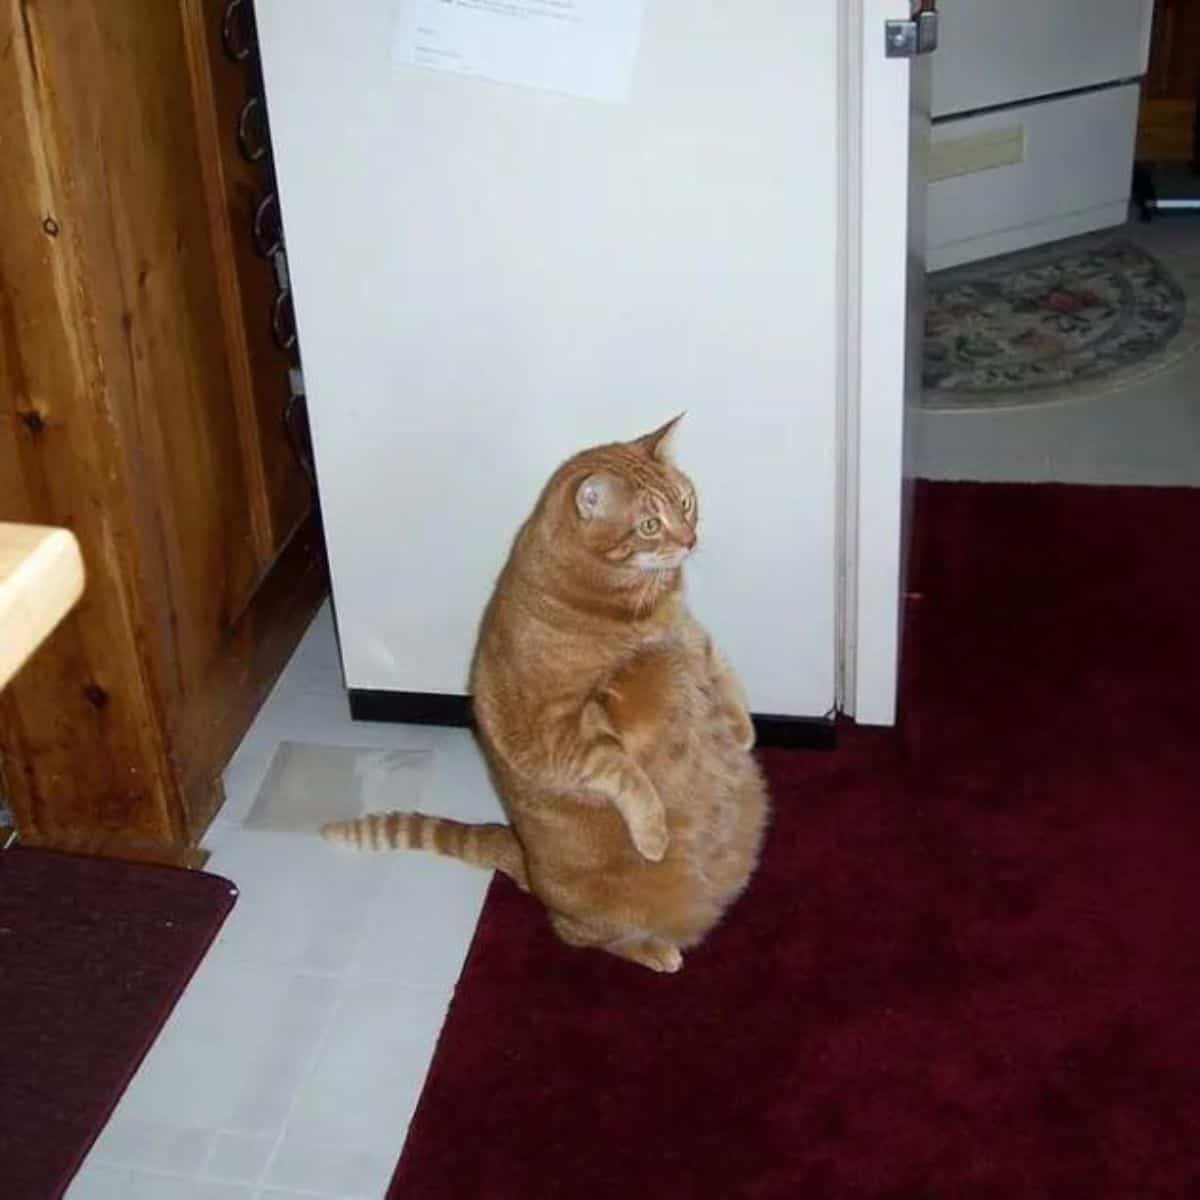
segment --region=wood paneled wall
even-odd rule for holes
[[[95,0],[6,0],[0,8],[0,330],[0,515],[6,520],[67,526],[82,545],[89,583],[81,604],[0,698],[3,794],[24,841],[145,857],[186,859],[219,803],[221,770],[325,591],[324,561],[312,489],[289,444],[283,420],[288,365],[269,338],[270,267],[248,245],[249,215],[256,201],[254,174],[237,155],[230,122],[245,83],[214,41],[222,6],[197,0],[124,3]]]

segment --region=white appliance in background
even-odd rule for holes
[[[616,104],[399,63],[391,53],[398,14],[418,0],[362,0],[348,7],[317,0],[257,0],[256,10],[345,677],[358,714],[453,721],[461,706],[478,620],[512,536],[550,471],[565,456],[590,443],[638,435],[685,408],[676,453],[702,492],[701,551],[690,567],[690,601],[742,674],[752,708],[793,730],[838,708],[871,724],[894,719],[903,568],[906,400],[916,395],[922,299],[928,60],[885,56],[885,21],[910,29],[908,0],[813,0],[803,5],[646,0],[629,96]],[[445,47],[406,47],[410,62]],[[547,5],[503,6],[536,18]],[[608,11],[590,0],[579,13]]]
[[[933,61],[933,134],[928,205],[929,266],[934,270],[1123,223],[1126,218],[1132,181],[1140,80],[1147,67],[1154,0],[952,0],[943,10],[940,49]]]
[[[838,106],[835,5],[795,8],[764,0],[698,7],[690,0],[648,3],[628,102],[610,103],[399,64],[390,53],[399,8],[394,0],[360,0],[349,8],[322,0],[258,0],[258,22],[346,680],[355,693],[400,695],[396,714],[445,711],[426,698],[462,695],[480,616],[516,529],[558,462],[588,444],[634,437],[686,409],[676,442],[678,460],[696,478],[702,499],[701,551],[690,570],[691,601],[743,674],[755,709],[784,716],[821,717],[834,707],[838,359]]]

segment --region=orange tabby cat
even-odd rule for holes
[[[413,814],[377,814],[325,827],[325,837],[364,848],[419,847],[502,870],[542,901],[560,938],[573,946],[595,946],[658,971],[677,971],[683,950],[700,942],[746,885],[756,864],[769,809],[765,785],[752,755],[753,728],[735,677],[681,601],[681,566],[696,543],[697,505],[692,483],[666,458],[664,446],[674,422],[637,441],[586,450],[558,468],[516,539],[483,620],[471,678],[479,735],[511,825],[470,825]]]

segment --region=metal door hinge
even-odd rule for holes
[[[885,53],[888,58],[910,58],[931,53],[938,48],[939,17],[934,0],[922,0],[920,9],[909,20],[889,20],[885,22]]]

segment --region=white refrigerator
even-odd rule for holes
[[[601,100],[553,88],[403,61],[394,50],[406,4],[380,0],[338,6],[315,0],[257,0],[258,25],[345,677],[358,715],[436,721],[460,719],[476,625],[515,530],[556,464],[587,444],[634,437],[686,409],[676,453],[702,493],[701,547],[690,569],[690,601],[743,676],[754,711],[780,718],[779,728],[819,738],[836,700],[840,390],[844,368],[841,173],[842,120],[839,3],[656,1],[636,5],[636,45],[627,93]]]

